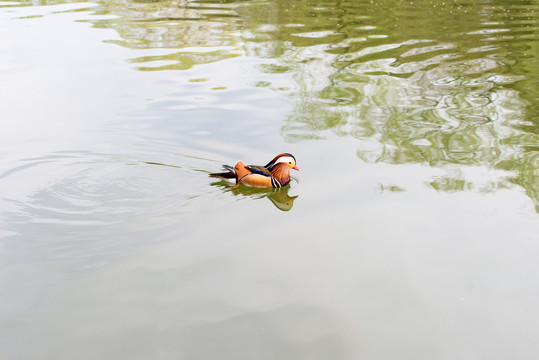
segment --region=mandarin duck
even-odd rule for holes
[[[264,166],[250,165],[246,165],[240,161],[233,167],[226,165],[222,165],[227,172],[209,174],[210,177],[225,179],[235,179],[237,185],[244,185],[261,188],[279,188],[290,183],[290,169],[300,170],[296,165],[295,157],[291,154],[287,153],[281,153]]]

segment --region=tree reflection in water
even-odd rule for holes
[[[97,13],[116,17],[93,21],[94,26],[115,29],[122,39],[110,41],[122,46],[139,49],[167,49],[162,53],[143,56],[129,60],[139,65],[138,70],[180,70],[241,56],[257,57],[265,62],[260,67],[261,74],[275,74],[286,86],[262,80],[251,85],[281,91],[296,106],[281,127],[282,136],[288,141],[316,141],[330,134],[357,139],[357,157],[363,161],[397,164],[422,164],[447,170],[447,175],[427,183],[438,191],[492,191],[517,185],[523,188],[539,210],[539,130],[537,102],[539,91],[537,83],[539,46],[536,40],[537,3],[532,1],[483,2],[467,1],[448,1],[444,2],[344,1],[194,1],[177,0],[173,1],[103,1]],[[465,168],[487,168],[498,174],[488,185],[476,178],[465,179]]]

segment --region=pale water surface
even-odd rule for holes
[[[1,1],[0,6],[0,348],[1,359],[534,359],[539,357],[539,108],[539,1],[438,1],[282,1],[38,1]],[[301,169],[289,187],[274,192],[232,189],[206,175],[236,161],[263,164],[280,152],[293,152]]]

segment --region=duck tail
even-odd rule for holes
[[[216,173],[210,173],[209,176],[211,177],[225,179],[236,179],[236,174],[233,167],[232,167],[228,165],[223,165],[223,168],[228,171],[224,172]]]

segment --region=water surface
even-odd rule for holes
[[[538,273],[539,153],[539,34],[538,1],[175,1],[36,1],[30,2],[0,1],[0,114],[0,351],[6,359],[217,359],[378,359],[533,358],[539,355],[535,334],[539,317],[539,285],[530,274]],[[290,186],[278,191],[233,189],[206,175],[236,161],[264,164],[280,152],[293,152],[301,169]]]

